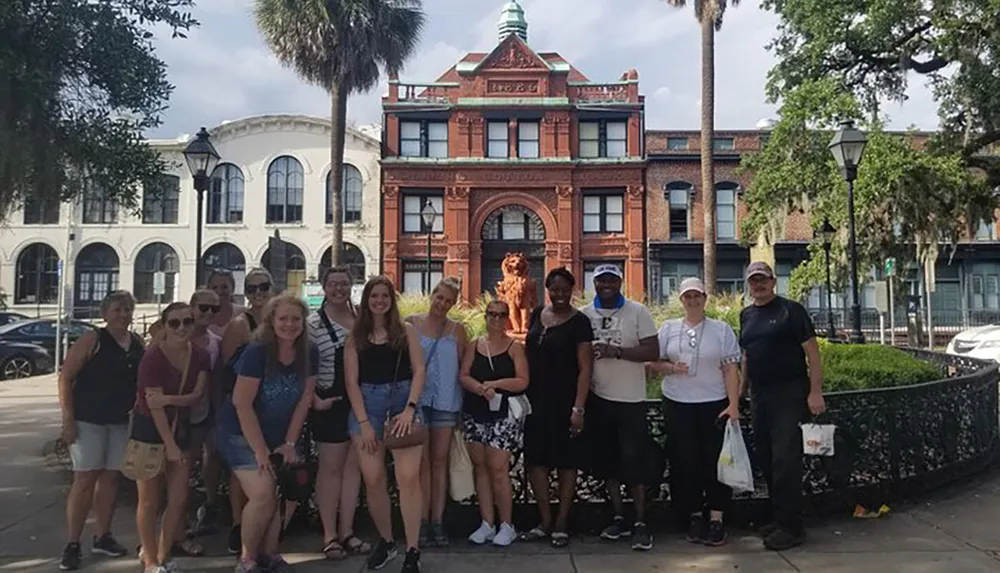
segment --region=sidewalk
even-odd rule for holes
[[[658,534],[654,551],[642,554],[632,552],[625,545],[611,544],[592,538],[574,538],[569,550],[556,551],[544,545],[518,543],[506,550],[474,549],[457,540],[448,550],[428,550],[422,558],[425,573],[486,573],[520,571],[525,573],[704,572],[775,573],[799,571],[833,573],[865,572],[954,573],[1000,571],[1000,473],[941,492],[919,505],[902,508],[891,516],[874,520],[832,518],[810,525],[808,545],[788,552],[766,552],[757,538],[745,531],[732,532],[729,545],[713,550]],[[64,543],[65,526],[63,501],[68,480],[63,471],[52,468],[41,454],[45,442],[57,435],[59,418],[54,378],[43,377],[15,382],[0,382],[0,573],[13,572],[36,573],[57,571],[57,559]],[[333,564],[322,560],[318,553],[320,538],[295,536],[286,543],[287,557],[301,573],[358,573],[365,570],[361,558]],[[235,560],[225,554],[222,535],[204,541],[211,557],[178,560],[185,572],[231,572]],[[133,557],[114,560],[86,555],[83,571],[99,573],[135,572],[141,569]],[[136,546],[134,510],[122,507],[117,513],[114,530],[125,547]],[[382,571],[395,573],[401,565],[401,558]]]

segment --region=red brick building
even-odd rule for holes
[[[444,274],[461,278],[465,299],[474,300],[481,292],[492,292],[501,275],[500,264],[507,252],[523,252],[531,262],[532,274],[539,279],[558,265],[571,268],[582,288],[590,282],[588,271],[601,262],[616,262],[624,268],[626,289],[630,296],[642,299],[645,279],[643,98],[639,93],[638,73],[631,69],[613,82],[594,83],[555,52],[536,53],[527,43],[527,25],[521,5],[511,0],[502,12],[499,43],[491,53],[470,53],[431,84],[405,84],[392,77],[383,105],[383,271],[404,292],[420,291],[428,272],[432,283]],[[420,216],[428,203],[438,215],[430,229]],[[428,264],[428,234],[430,238],[430,268]]]

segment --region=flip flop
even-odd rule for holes
[[[336,561],[345,559],[347,557],[347,553],[338,541],[333,539],[326,543],[322,551],[327,560]]]
[[[563,532],[553,532],[551,535],[551,539],[550,543],[553,548],[566,548],[569,544],[569,537],[567,533]]]
[[[540,527],[536,527],[526,532],[522,533],[519,537],[521,540],[530,542],[535,541],[539,541],[547,538],[549,535],[545,530]]]
[[[187,536],[183,540],[173,543],[172,552],[173,553],[188,557],[200,557],[204,555],[205,549],[191,536]]]
[[[370,544],[362,540],[355,535],[352,534],[341,540],[341,544],[346,551],[348,555],[362,555],[370,553],[372,549]]]

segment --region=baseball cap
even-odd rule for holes
[[[614,264],[601,264],[596,267],[593,276],[595,279],[603,275],[609,274],[623,280],[623,274],[620,268]]]
[[[706,292],[704,284],[701,279],[694,277],[690,277],[685,279],[680,283],[678,296],[682,296],[689,291],[695,291],[704,295]]]
[[[746,280],[748,280],[754,276],[764,276],[768,278],[774,278],[774,274],[772,269],[766,262],[760,261],[751,262],[746,269]]]

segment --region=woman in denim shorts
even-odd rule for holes
[[[459,379],[459,368],[467,341],[467,335],[463,325],[448,318],[448,313],[456,303],[459,295],[459,282],[451,276],[439,282],[431,293],[429,313],[407,317],[407,322],[413,324],[419,333],[426,370],[426,379],[421,402],[423,418],[430,430],[430,439],[424,448],[421,466],[421,482],[422,496],[426,500],[419,544],[441,547],[448,545],[448,537],[443,527],[442,520],[447,498],[448,462],[451,444],[462,406],[462,391]]]
[[[369,569],[380,569],[398,554],[393,540],[389,497],[386,489],[384,431],[403,437],[421,424],[420,398],[424,383],[424,361],[418,332],[413,326],[402,322],[398,308],[393,283],[383,275],[368,280],[364,288],[357,318],[345,348],[345,384],[352,411],[348,419],[349,432],[359,453],[360,468],[365,484],[368,508],[381,539],[367,560]],[[392,449],[407,546],[406,558],[402,569],[404,573],[419,573],[419,531],[423,504],[419,475],[422,452],[422,443],[411,447]]]

